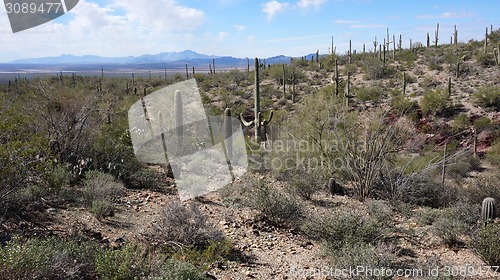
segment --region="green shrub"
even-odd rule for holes
[[[54,237],[43,239],[35,239],[23,240],[19,238],[15,238],[4,246],[0,246],[0,279],[91,279],[95,277],[94,259],[95,255],[99,250],[99,247],[91,244],[78,244],[74,242],[66,242]]]
[[[467,129],[470,124],[470,120],[466,113],[460,113],[455,116],[451,125],[453,129],[454,132],[457,133],[462,132]]]
[[[384,65],[383,61],[380,60],[376,58],[372,58],[364,61],[363,70],[364,68],[365,75],[365,79],[370,80],[382,79],[388,77],[392,76],[394,74],[395,70],[394,68],[386,65]]]
[[[407,114],[416,111],[418,108],[418,103],[402,95],[396,95],[391,98],[390,104],[393,109],[399,112],[402,112]]]
[[[474,102],[478,105],[485,108],[489,108],[497,110],[500,110],[500,88],[491,86],[483,86],[478,89],[472,96]]]
[[[53,189],[53,190],[57,191],[71,183],[74,179],[74,175],[65,167],[61,165],[57,165],[53,167],[51,171],[47,172],[46,177],[48,178],[46,178],[49,188]]]
[[[500,184],[497,182],[500,182],[500,175],[497,171],[481,178],[479,178],[470,186],[468,190],[464,193],[470,201],[479,205],[482,203],[483,199],[487,197],[493,197],[496,201],[500,201]]]
[[[423,113],[427,115],[445,115],[449,113],[452,109],[451,99],[446,91],[431,91],[425,94],[424,94],[423,98],[420,103],[420,107]]]
[[[492,53],[488,53],[480,52],[479,53],[475,55],[476,61],[481,65],[486,67],[493,66],[494,66],[496,62],[495,63],[494,57]]]
[[[170,202],[163,210],[156,222],[152,231],[145,234],[152,240],[163,244],[167,244],[171,242],[179,243],[185,246],[193,246],[197,248],[204,248],[213,242],[220,241],[224,239],[222,232],[221,232],[208,222],[207,217],[201,213],[199,209],[192,203],[189,208],[184,206],[179,202]]]
[[[109,217],[114,215],[114,206],[109,200],[103,199],[97,199],[93,200],[90,208],[90,212],[96,216],[98,218],[102,218]]]
[[[370,101],[377,102],[381,100],[384,96],[382,88],[376,87],[361,87],[354,90],[356,97],[357,98],[361,101]]]
[[[494,129],[495,127],[495,125],[489,118],[485,117],[480,117],[473,121],[474,128],[475,128],[478,130],[490,129]]]
[[[456,202],[453,206],[443,209],[436,219],[433,224],[435,232],[443,241],[445,245],[451,246],[464,243],[462,236],[470,236],[477,224],[477,222],[480,218],[479,213],[479,209],[477,205],[464,202]]]
[[[288,183],[288,188],[290,193],[298,196],[305,200],[311,200],[313,195],[318,191],[322,189],[324,182],[322,179],[321,175],[316,172],[303,172],[295,170],[287,170],[283,171],[277,171],[277,175],[278,179],[287,183]]]
[[[435,182],[427,176],[410,178],[408,183],[402,186],[397,189],[397,196],[400,201],[419,206],[424,206],[436,208],[448,205],[454,198],[454,190],[450,187],[445,188],[440,184]]]
[[[500,166],[500,141],[496,141],[496,143],[492,145],[488,151],[486,153],[486,157],[488,160],[489,161],[496,166]]]
[[[266,185],[263,182],[249,195],[248,200],[251,207],[259,211],[261,215],[275,225],[288,226],[297,226],[300,220],[303,215],[303,211],[297,200],[290,195]]]
[[[83,199],[85,204],[89,207],[91,212],[99,218],[103,218],[107,216],[112,216],[114,213],[114,202],[125,193],[125,188],[121,182],[116,181],[112,175],[97,171],[90,171],[86,173],[83,183],[84,186],[83,191]]]
[[[104,199],[114,203],[117,199],[125,193],[125,189],[122,183],[116,181],[112,175],[108,174],[98,171],[90,171],[87,172],[83,181],[84,189],[84,199],[87,204],[91,205],[94,200],[99,199]]]
[[[156,279],[156,275],[164,275],[162,264],[166,257],[166,256],[144,245],[136,243],[128,243],[117,249],[102,249],[97,252],[94,259],[96,273],[99,279],[107,279],[111,280],[126,279]]]
[[[147,168],[143,168],[131,174],[124,182],[126,187],[130,189],[148,189],[157,190],[161,184],[162,176],[155,171]]]
[[[375,244],[379,239],[382,234],[385,224],[372,217],[368,217],[358,212],[345,209],[342,211],[338,211],[326,217],[311,217],[306,221],[302,227],[302,230],[309,236],[315,239],[322,240],[327,248],[330,250],[336,250],[341,248],[348,244],[354,245],[359,244]]]
[[[387,267],[373,245],[364,243],[359,243],[351,244],[349,243],[338,249],[328,250],[327,253],[332,260],[334,267],[343,269],[346,268],[353,268],[355,272],[357,268],[374,268],[381,269],[382,267],[387,268]],[[362,274],[364,273],[360,273],[354,279],[390,279],[385,275],[381,275],[384,273],[370,275],[370,273]],[[346,272],[343,278],[351,278],[354,276]]]
[[[209,279],[194,266],[192,264],[174,259],[171,258],[166,261],[163,267],[163,271],[161,276],[153,278],[159,280],[205,280]]]
[[[416,215],[419,222],[424,225],[432,225],[437,218],[439,217],[440,211],[441,210],[429,207],[423,207],[419,210],[421,211],[416,212],[417,215]]]
[[[500,224],[496,223],[491,223],[482,228],[479,232],[477,236],[474,241],[474,247],[477,252],[486,263],[491,266],[500,266],[500,240],[499,236],[500,228]]]
[[[469,172],[476,171],[480,170],[480,166],[481,164],[479,158],[475,157],[469,153],[464,153],[451,161],[447,166],[446,175],[451,178],[458,182],[459,182],[468,175]]]
[[[212,242],[206,247],[201,249],[191,246],[178,251],[174,256],[174,258],[182,260],[194,265],[199,268],[203,270],[209,270],[213,264],[213,263],[224,262],[231,253],[232,249],[232,243],[227,240],[217,241]]]

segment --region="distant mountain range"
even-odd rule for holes
[[[66,67],[77,66],[86,68],[94,65],[119,67],[122,66],[134,66],[134,68],[177,68],[184,67],[187,63],[189,67],[196,66],[202,66],[207,67],[215,60],[216,67],[247,67],[247,58],[237,58],[229,56],[217,56],[201,54],[190,50],[186,50],[181,52],[166,52],[150,55],[119,57],[105,57],[90,55],[77,56],[66,54],[55,57],[33,58],[15,60],[9,63],[0,64],[0,68],[13,65],[38,68],[37,66]],[[265,59],[267,64],[280,63],[289,63],[291,57],[281,55]],[[254,64],[250,60],[251,65]]]

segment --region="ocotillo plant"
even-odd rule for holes
[[[490,223],[495,217],[496,206],[496,202],[494,198],[488,197],[484,199],[482,203],[482,217],[484,224]]]
[[[273,111],[271,111],[268,119],[263,119],[262,113],[260,110],[260,100],[259,77],[259,62],[258,58],[255,58],[255,78],[254,113],[254,119],[250,122],[246,122],[243,117],[242,112],[240,115],[240,119],[245,127],[255,126],[255,142],[262,142],[267,140],[266,138],[267,128],[272,119],[273,115]]]

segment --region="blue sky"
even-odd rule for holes
[[[440,23],[440,42],[449,42],[455,23],[459,31],[459,42],[471,39],[483,39],[486,26],[493,25],[494,29],[500,28],[500,1],[459,1],[426,1],[328,0],[276,0],[266,1],[232,0],[80,0],[79,4],[70,12],[54,21],[19,33],[12,34],[4,5],[0,5],[0,63],[22,58],[57,56],[63,54],[113,56],[139,55],[190,49],[204,54],[243,57],[268,57],[278,55],[298,56],[315,52],[328,53],[332,35],[338,52],[345,52],[351,39],[353,48],[361,50],[364,42],[370,50],[375,36],[382,42],[388,27],[391,34],[402,34],[404,46],[408,46],[410,40],[424,42],[428,31],[433,37],[436,24]]]

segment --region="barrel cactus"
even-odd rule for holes
[[[344,193],[343,187],[339,184],[338,184],[334,178],[330,178],[328,182],[328,183],[327,187],[329,192],[333,195],[337,194],[339,195],[343,195]]]
[[[496,202],[494,198],[488,197],[484,199],[482,203],[482,218],[485,224],[486,224],[492,221],[495,217],[496,206]]]

